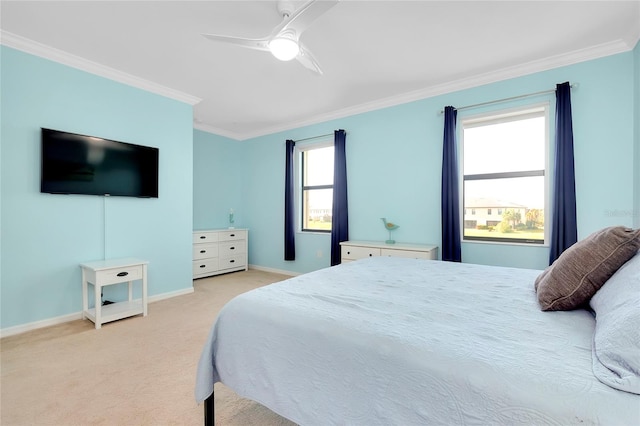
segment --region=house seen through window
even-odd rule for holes
[[[544,105],[522,110],[516,110],[462,119],[463,185],[463,240],[477,240],[542,244],[545,240],[545,225],[547,160],[548,106]]]
[[[320,143],[299,147],[300,197],[301,231],[330,232],[332,224],[333,192],[334,150],[333,143]]]

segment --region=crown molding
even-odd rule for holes
[[[370,102],[364,103],[328,113],[315,116],[311,119],[291,122],[286,125],[266,128],[258,132],[237,134],[235,138],[239,140],[245,140],[333,120],[420,100],[501,81],[604,57],[632,50],[640,37],[640,34],[633,34],[628,37],[578,50],[533,61],[474,76],[436,85]]]
[[[4,30],[0,30],[0,44],[77,69],[106,78],[172,99],[192,105],[199,103],[201,99],[197,97],[163,86],[141,78],[106,66],[49,46],[12,33]]]
[[[219,128],[203,122],[194,122],[194,128],[240,141],[276,133],[394,106],[514,78],[616,54],[632,50],[640,39],[640,29],[636,29],[625,38],[537,60],[514,66],[416,90],[318,115],[310,119],[295,121],[280,126],[266,127],[256,132],[239,133]],[[9,32],[0,29],[0,44],[116,81],[192,105],[199,103],[202,99],[117,70]]]
[[[238,141],[248,139],[241,134],[240,134],[226,130],[207,124],[203,122],[194,120],[194,124],[193,126],[195,129],[203,131],[232,139]]]

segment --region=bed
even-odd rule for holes
[[[402,258],[374,257],[312,272],[239,295],[224,306],[211,330],[200,359],[196,380],[196,401],[205,403],[205,423],[213,424],[213,383],[220,381],[236,392],[301,425],[393,425],[542,424],[557,425],[580,424],[640,425],[640,395],[614,388],[594,376],[592,353],[596,319],[589,309],[553,312],[541,312],[533,284],[542,271]]]

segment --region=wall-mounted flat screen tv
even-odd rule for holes
[[[155,148],[101,138],[41,128],[41,192],[56,194],[80,194],[158,198],[159,149]]]

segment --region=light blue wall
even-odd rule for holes
[[[283,261],[283,235],[284,141],[290,138],[295,140],[328,133],[340,128],[347,130],[346,145],[350,226],[350,239],[383,240],[389,236],[380,219],[385,217],[401,225],[394,233],[395,240],[406,242],[439,242],[439,187],[430,183],[439,182],[439,168],[430,167],[433,158],[442,156],[439,144],[434,142],[439,131],[426,126],[424,111],[413,104],[407,104],[242,142],[250,171],[245,186],[245,203],[249,212],[251,233],[250,263],[277,269],[305,272],[330,265],[330,236],[326,234],[296,234],[296,262]],[[437,109],[430,112],[437,120]],[[420,193],[415,192],[419,186]]]
[[[194,129],[193,134],[194,153],[193,160],[193,198],[194,202],[193,221],[194,230],[225,228],[229,226],[228,218],[229,210],[234,209],[235,228],[245,227],[246,210],[243,205],[242,187],[245,176],[245,163],[239,142],[225,137]]]
[[[149,296],[191,289],[191,256],[193,153],[192,109],[190,105],[157,95],[2,46],[1,55],[1,216],[2,241],[1,298],[1,329],[80,312],[82,306],[79,263],[103,258],[138,257],[149,261]],[[159,199],[43,194],[39,192],[40,166],[40,126],[160,148]],[[106,297],[119,298],[124,288],[104,292]]]
[[[462,106],[552,89],[566,80],[580,85],[572,91],[579,239],[603,227],[614,225],[633,226],[632,215],[628,214],[634,207],[634,127],[638,120],[637,89],[633,90],[637,78],[638,47],[633,51],[444,95],[240,142],[240,154],[245,172],[242,193],[247,225],[251,230],[249,258],[251,264],[277,269],[305,272],[329,266],[329,235],[296,234],[296,262],[283,261],[283,227],[284,143],[286,139],[299,139],[327,133],[340,128],[347,130],[347,157],[350,228],[350,239],[383,240],[387,236],[379,218],[383,216],[401,225],[395,233],[396,241],[441,244],[440,225],[440,184],[443,118],[439,111],[446,105]],[[548,247],[463,243],[463,262],[542,269],[548,264]],[[496,105],[490,109],[501,109],[530,102],[548,101],[554,110],[555,96],[551,94],[527,100]],[[459,118],[491,108],[460,111]],[[196,147],[196,158],[202,147]]]
[[[634,119],[633,88],[634,71],[632,53],[629,52],[556,69],[444,96],[454,99],[453,104],[471,104],[495,98],[502,98],[554,88],[556,83],[567,81],[580,85],[577,89],[572,89],[572,103],[576,180],[578,235],[580,239],[603,227],[617,225],[632,226],[632,217],[628,213],[633,207],[633,172],[633,124]],[[548,248],[516,247],[466,243],[463,247],[463,261],[495,265],[542,268],[548,263]],[[555,111],[555,95],[547,98]],[[552,116],[552,134],[555,123]],[[475,110],[467,113],[475,113],[480,110]]]

